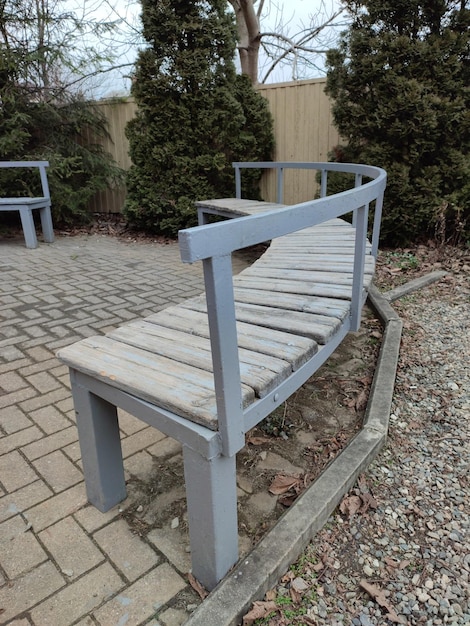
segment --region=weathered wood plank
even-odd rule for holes
[[[301,255],[297,254],[295,258],[290,258],[285,254],[278,257],[274,254],[266,257],[265,256],[257,262],[260,266],[268,268],[295,269],[314,271],[332,272],[336,273],[349,274],[353,274],[353,264],[339,260],[335,262],[318,260],[307,255]],[[364,269],[367,274],[373,274],[374,270],[374,264],[366,263]]]
[[[294,371],[309,360],[318,350],[318,344],[311,339],[237,321],[238,346],[288,361]],[[185,310],[180,306],[170,307],[152,316],[147,317],[146,321],[182,331],[196,336],[209,337],[207,314],[199,311],[187,309]]]
[[[209,372],[213,372],[212,357],[209,339],[162,326],[142,320],[121,327],[107,334],[111,338],[119,341],[186,364]],[[252,387],[260,398],[266,395],[287,378],[292,371],[291,365],[286,361],[245,349],[239,348],[240,372],[242,382]]]
[[[252,215],[269,211],[278,208],[284,207],[286,205],[270,202],[265,202],[253,200],[232,198],[222,198],[224,199],[219,199],[199,201],[195,203],[198,209],[207,209],[218,210],[240,216],[247,215]]]
[[[241,288],[265,290],[271,292],[275,292],[300,294],[346,300],[350,300],[352,291],[351,286],[346,286],[330,285],[326,283],[313,282],[309,283],[298,280],[279,279],[276,277],[269,277],[247,276],[242,272],[234,278],[234,285]]]
[[[59,354],[60,359],[69,366],[91,375],[113,386],[195,422],[216,430],[217,420],[215,394],[212,374],[198,368],[192,367],[106,337],[88,338],[61,350]],[[252,388],[242,385],[242,398],[245,407],[255,400],[255,395]]]
[[[307,284],[314,283],[323,283],[332,286],[337,286],[352,287],[353,274],[342,274],[334,272],[322,272],[313,270],[291,269],[274,268],[267,266],[259,265],[256,268],[252,266],[245,269],[241,274],[245,277],[256,277],[262,279],[285,279],[291,281],[300,281]],[[364,274],[363,285],[367,288],[370,284],[372,280],[372,275],[368,274]]]
[[[286,311],[280,308],[236,303],[235,312],[237,321],[244,322],[271,329],[278,330],[313,339],[322,346],[333,336],[342,323],[337,318],[295,311],[290,311],[286,315]],[[205,300],[194,298],[184,302],[180,306],[193,310],[203,312],[207,311]]]
[[[350,308],[348,303],[342,300],[331,298],[321,298],[313,296],[309,297],[296,293],[282,293],[268,290],[256,289],[252,289],[241,287],[235,287],[234,292],[234,302],[267,306],[273,306],[288,310],[299,311],[334,317],[343,320],[347,315]]]
[[[314,282],[331,284],[339,286],[341,285],[352,286],[352,275],[346,275],[339,273],[303,270],[274,268],[260,264],[261,265],[251,266],[242,271],[244,276],[254,276],[270,278],[284,278],[290,280],[299,280],[306,283]]]

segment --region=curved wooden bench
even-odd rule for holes
[[[246,432],[280,405],[320,367],[350,330],[357,330],[374,269],[374,257],[367,241],[367,206],[374,200],[376,215],[380,213],[386,175],[381,169],[353,165],[372,181],[338,195],[288,207],[280,206],[236,219],[179,231],[181,256],[184,262],[204,261],[205,293],[99,337],[88,338],[61,350],[57,356],[70,367],[73,392],[88,499],[104,512],[126,496],[116,407],[120,407],[183,443],[193,574],[211,590],[238,559],[235,455],[244,445]],[[252,265],[232,279],[231,252],[271,239],[271,247]],[[337,217],[354,210],[354,226]],[[211,201],[222,206],[227,199]]]

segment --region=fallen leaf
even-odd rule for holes
[[[301,600],[301,594],[293,588],[292,587],[289,589],[289,593],[292,600],[294,604],[299,604]]]
[[[403,619],[397,615],[393,608],[388,601],[385,595],[383,590],[379,587],[375,585],[370,583],[364,579],[362,579],[359,584],[379,605],[384,608],[388,611],[387,618],[391,621],[401,624],[406,624],[406,621],[403,621]]]
[[[378,503],[376,499],[369,493],[361,493],[360,497],[362,501],[361,513],[363,513],[369,509],[370,508],[375,509],[378,507]]]
[[[193,575],[190,571],[188,574],[188,580],[192,588],[198,593],[202,600],[203,600],[208,596],[208,592],[202,585]]]
[[[279,504],[288,508],[289,507],[293,505],[297,498],[297,494],[287,495],[281,495],[278,499]]]
[[[277,611],[278,607],[274,601],[270,601],[266,602],[262,601],[255,601],[253,604],[253,608],[244,616],[243,621],[243,626],[251,626],[258,619],[264,618],[271,613]]]
[[[252,437],[248,437],[246,440],[246,444],[256,445],[260,445],[264,443],[271,443],[271,441],[269,438],[258,436],[254,436]]]
[[[346,496],[342,501],[339,506],[340,512],[344,514],[349,516],[350,518],[357,513],[360,509],[362,505],[362,499],[358,496],[353,495],[351,496]]]
[[[269,492],[275,495],[279,495],[284,494],[294,487],[298,485],[300,481],[299,476],[290,476],[282,474],[278,474],[274,479],[269,488]]]
[[[265,600],[268,601],[274,601],[277,595],[275,588],[270,590],[268,590],[265,595]]]
[[[355,402],[355,409],[359,412],[365,409],[367,405],[368,400],[368,396],[369,394],[367,389],[363,389],[357,396]]]

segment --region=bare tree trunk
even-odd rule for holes
[[[254,7],[253,0],[229,0],[233,7],[235,12],[238,35],[238,48],[242,73],[248,75],[255,86],[258,82],[258,68],[259,50],[261,42],[259,23],[259,9],[257,14]]]

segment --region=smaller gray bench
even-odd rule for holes
[[[39,211],[44,242],[52,243],[54,239],[53,227],[51,213],[51,202],[49,189],[46,172],[46,168],[50,164],[46,161],[0,161],[0,168],[38,168],[42,187],[42,196],[38,197],[4,197],[0,198],[0,211],[19,211],[26,245],[27,248],[36,248],[38,244],[37,239],[33,213],[34,209]]]

